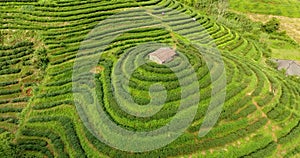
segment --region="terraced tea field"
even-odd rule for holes
[[[300,153],[300,83],[276,71],[265,63],[267,52],[256,41],[242,37],[237,33],[184,5],[174,0],[126,1],[103,1],[97,0],[85,1],[57,0],[43,3],[32,0],[12,1],[0,2],[0,28],[5,38],[5,33],[11,31],[34,31],[41,36],[42,40],[37,42],[24,39],[22,42],[5,42],[0,48],[0,99],[0,133],[10,132],[15,135],[13,142],[17,149],[17,157],[195,157],[298,157]],[[172,61],[161,65],[148,61],[147,55],[157,49],[165,46],[176,49],[178,54]],[[146,144],[127,147],[136,140],[134,135],[120,135],[118,130],[145,133],[166,128],[170,133],[160,133]],[[49,62],[42,78],[35,79],[42,71],[34,61],[43,54],[37,49],[41,44],[45,46]],[[155,145],[163,144],[168,137],[172,137],[179,133],[178,138],[156,149]],[[105,139],[120,138],[124,141],[112,142],[115,146],[100,140]],[[212,122],[215,115],[217,118],[216,123],[206,135],[211,126],[205,123],[207,119]],[[157,106],[161,100],[157,102],[150,100],[154,97],[164,100],[163,106]],[[165,87],[154,86],[157,82]],[[180,106],[182,102],[186,103],[185,107]],[[195,114],[194,118],[186,114]],[[131,104],[133,100],[138,106]],[[164,88],[166,93],[160,93]],[[216,116],[220,111],[220,118]],[[108,121],[112,126],[106,125]],[[173,127],[173,122],[178,125]]]

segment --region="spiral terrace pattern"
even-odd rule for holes
[[[17,2],[0,2],[0,29],[4,31],[12,29],[17,30],[34,30],[41,33],[48,50],[50,64],[47,69],[47,73],[31,100],[27,99],[14,103],[13,98],[22,93],[22,83],[18,79],[27,68],[5,67],[12,70],[1,70],[0,87],[0,132],[7,131],[17,134],[16,142],[21,149],[21,154],[39,157],[161,157],[188,155],[193,154],[199,156],[233,156],[237,157],[248,156],[256,157],[269,156],[284,156],[289,157],[299,154],[300,132],[299,117],[300,85],[273,70],[264,64],[263,49],[255,42],[244,38],[235,32],[213,21],[204,15],[200,15],[192,9],[172,0],[130,1],[100,1],[96,0],[88,1],[55,1],[50,5],[43,5],[38,2],[25,0]],[[149,16],[143,12],[130,11],[146,6],[154,10],[153,15],[160,16],[163,11],[166,15],[174,10],[189,16],[183,17],[162,18],[161,22],[153,21],[136,30],[129,31],[109,42],[109,46],[102,50],[104,52],[98,64],[104,69],[96,75],[95,84],[89,87],[97,86],[96,96],[105,99],[110,102],[99,107],[104,109],[109,118],[121,127],[133,131],[150,131],[164,126],[175,116],[178,106],[168,106],[168,102],[177,102],[172,97],[175,93],[168,94],[166,103],[159,112],[150,117],[135,117],[125,112],[112,100],[106,99],[113,96],[111,78],[113,78],[115,65],[126,53],[139,44],[149,42],[164,43],[171,47],[176,44],[179,51],[187,56],[199,80],[199,89],[201,98],[195,117],[186,131],[173,142],[162,148],[148,152],[136,153],[127,152],[115,149],[98,140],[84,125],[85,120],[81,121],[73,99],[72,88],[72,76],[75,58],[82,42],[86,39],[86,35],[100,22],[116,14],[125,10],[129,12],[123,20],[133,19],[142,21]],[[211,47],[215,43],[220,50],[226,71],[227,85],[225,103],[220,117],[217,123],[208,134],[203,137],[198,137],[198,133],[209,105],[212,101],[211,92],[215,86],[211,83],[220,79],[211,77],[219,65],[208,63],[204,56],[201,52],[210,52],[204,49],[207,45]],[[145,105],[149,103],[149,96],[143,92],[149,89],[151,76],[157,76],[164,85],[164,80],[168,76],[172,82],[167,82],[166,91],[171,91],[171,87],[179,87],[177,80],[173,78],[171,70],[166,67],[161,67],[155,64],[148,63],[135,70],[129,81],[128,90],[131,94],[142,93],[139,97],[132,96],[134,101]],[[29,52],[22,54],[17,52],[22,49],[20,44],[12,44],[8,47],[1,47],[0,62],[24,60],[31,51],[30,44],[25,47]],[[169,64],[181,72],[186,65],[176,58]],[[115,31],[112,27],[109,32],[104,33],[114,36]],[[83,66],[87,74],[92,70]],[[15,78],[8,83],[7,78]],[[26,84],[30,89],[34,85]],[[196,22],[190,18],[195,16]],[[204,29],[199,29],[200,24]],[[33,81],[29,79],[28,84]]]
[[[133,32],[146,27],[151,30],[153,26],[173,30],[172,25],[167,23],[176,17],[187,19],[191,18],[175,10],[165,10],[165,19],[156,15],[161,12],[158,8],[148,7],[141,9],[134,9],[116,14],[99,23],[89,34],[86,40],[82,42],[80,50],[75,61],[73,73],[73,87],[75,102],[80,115],[86,125],[99,139],[116,148],[127,151],[143,152],[149,150],[160,148],[170,143],[176,138],[181,135],[191,122],[195,115],[199,98],[199,84],[195,73],[187,58],[183,54],[179,55],[181,60],[187,66],[179,72],[176,68],[169,67],[175,75],[173,77],[161,75],[153,75],[157,79],[144,77],[148,74],[140,74],[139,80],[158,81],[164,80],[169,82],[178,79],[179,85],[169,92],[169,97],[181,104],[179,110],[169,124],[159,129],[149,132],[130,132],[119,127],[105,117],[103,112],[96,113],[99,100],[95,100],[96,96],[94,87],[93,74],[87,72],[97,65],[99,58],[112,42],[116,42],[125,37],[116,38],[128,32]],[[113,70],[112,80],[113,84],[112,89],[115,97],[104,98],[101,105],[108,106],[106,102],[115,98],[122,110],[132,115],[140,117],[148,117],[153,115],[161,109],[166,100],[166,92],[161,90],[156,86],[150,88],[150,93],[155,95],[151,97],[151,101],[148,106],[140,106],[134,102],[124,86],[129,85],[129,80],[134,70],[146,63],[145,59],[150,50],[158,49],[163,46],[152,44],[139,44],[135,41],[136,50],[131,50],[121,57],[120,61],[116,65]],[[218,119],[225,97],[224,88],[226,84],[225,75],[223,75],[218,84],[213,87],[212,107],[209,107],[208,114],[204,120],[205,129],[201,135],[205,135]],[[211,78],[214,80],[218,79],[224,73],[222,60],[219,54],[211,48],[210,52],[202,50],[202,54],[209,64],[210,72],[219,72],[217,73],[211,73]],[[205,32],[199,23],[195,24],[204,36]],[[215,96],[219,90],[217,103]],[[167,21],[162,24],[161,19]],[[104,96],[108,94],[104,91]],[[213,64],[219,64],[217,67]],[[210,68],[214,66],[214,70]],[[105,129],[109,129],[105,133]],[[147,40],[142,41],[147,43]]]

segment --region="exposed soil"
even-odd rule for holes
[[[32,96],[32,88],[28,88],[26,91],[26,95],[28,96]]]
[[[94,67],[90,72],[96,74],[98,74],[104,70],[104,68],[100,66],[96,66],[98,67]]]

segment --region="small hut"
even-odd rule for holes
[[[300,76],[300,66],[297,62],[296,64],[296,61],[290,60],[281,60],[277,59],[276,61],[278,64],[278,70],[286,69],[284,70],[286,70],[286,74],[289,75],[296,75]]]
[[[173,58],[177,55],[176,54],[175,50],[172,49],[168,47],[164,47],[166,48],[161,48],[149,54],[149,58],[150,60],[159,64],[162,64],[170,61],[174,59]]]

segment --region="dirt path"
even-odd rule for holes
[[[178,43],[179,45],[177,38],[176,38],[174,33],[172,32],[171,31],[171,36],[175,43],[174,42],[173,49],[176,50]]]

